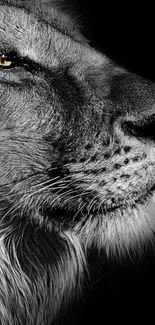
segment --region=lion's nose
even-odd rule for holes
[[[126,134],[139,138],[144,138],[148,139],[155,140],[155,117],[150,117],[150,118],[142,122],[134,121],[127,121],[123,123],[122,128]]]
[[[125,74],[116,78],[112,79],[111,90],[111,97],[114,103],[115,111],[113,115],[116,116],[116,111],[118,115],[118,120],[121,120],[121,127],[124,133],[134,137],[153,140],[155,141],[155,83],[138,76],[131,74]]]

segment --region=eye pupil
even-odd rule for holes
[[[9,69],[11,69],[17,67],[23,67],[28,70],[31,71],[35,71],[33,70],[39,69],[37,65],[30,60],[25,56],[24,58],[22,57],[17,53],[13,51],[12,51],[7,54],[8,53],[4,53],[0,52],[0,70],[4,69],[4,70],[8,68]]]
[[[3,54],[1,55],[0,56],[0,67],[6,67],[11,66],[11,65],[13,61],[12,60],[11,61],[9,57]]]

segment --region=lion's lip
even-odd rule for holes
[[[110,205],[105,204],[101,205],[100,210],[100,212],[105,213],[112,212],[116,210],[117,209],[125,209],[129,207],[132,208],[136,206],[138,204],[143,204],[147,202],[149,198],[151,198],[152,195],[155,190],[155,184],[151,185],[153,186],[145,187],[147,188],[143,189],[143,192],[136,193],[135,195],[132,195],[132,199],[130,196],[126,197],[126,199],[122,198],[122,201],[120,198],[118,203],[117,199],[114,203],[113,203]]]
[[[155,184],[152,185],[152,186],[148,188],[148,187],[143,190],[143,192],[132,195],[132,199],[129,195],[126,199],[122,198],[116,199],[118,200],[113,200],[113,203],[108,203],[104,202],[102,205],[101,202],[96,203],[91,209],[89,209],[90,199],[87,198],[87,202],[82,209],[79,209],[79,213],[75,208],[74,210],[65,208],[62,204],[61,208],[60,206],[55,206],[57,207],[48,210],[47,207],[43,210],[42,208],[41,214],[44,216],[50,216],[50,219],[55,220],[55,222],[59,224],[60,223],[64,225],[69,225],[72,221],[74,219],[75,223],[84,218],[87,219],[90,215],[94,217],[101,215],[110,215],[110,213],[114,213],[118,210],[125,210],[129,208],[132,209],[138,205],[136,204],[143,204],[147,202],[149,198],[151,198],[152,194],[155,190]],[[91,199],[93,199],[92,196]]]

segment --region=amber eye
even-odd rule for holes
[[[13,61],[11,61],[9,57],[3,54],[4,55],[0,55],[0,67],[8,67],[12,65]]]

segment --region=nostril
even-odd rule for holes
[[[141,122],[133,121],[127,121],[123,123],[122,128],[123,129],[125,133],[129,134],[132,136],[144,138],[148,138],[154,140],[155,140],[155,117],[153,116],[152,118],[146,121]]]

